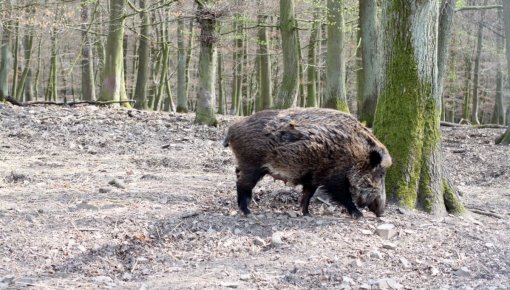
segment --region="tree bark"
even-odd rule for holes
[[[139,3],[141,11],[140,14],[141,20],[140,37],[138,49],[138,62],[136,82],[135,91],[135,98],[137,101],[134,106],[138,109],[149,110],[147,92],[147,84],[149,77],[149,69],[151,57],[150,54],[150,40],[151,22],[149,13],[145,11],[146,5],[146,0],[140,0]]]
[[[278,109],[290,108],[296,105],[298,89],[298,83],[299,79],[298,74],[299,67],[298,60],[299,55],[298,51],[297,36],[296,32],[297,24],[295,17],[295,13],[294,0],[280,0],[280,25],[281,39],[283,58],[283,80],[278,94],[274,102],[274,107]]]
[[[501,62],[498,61],[496,71],[496,83],[495,102],[491,120],[491,124],[504,124],[505,120],[504,110],[503,105],[503,75]],[[503,37],[498,37],[497,42],[497,51],[498,55],[504,51],[504,41]],[[499,12],[499,18],[502,19],[502,14],[503,13]]]
[[[260,106],[256,107],[256,111],[268,109],[272,107],[272,84],[271,63],[269,47],[269,41],[267,30],[267,28],[263,26],[266,24],[266,19],[267,17],[263,15],[258,15],[258,22],[260,26],[258,30],[259,56],[259,66],[260,70],[259,79],[259,92]]]
[[[508,83],[510,83],[510,0],[503,0],[503,17],[504,21],[505,39],[506,52],[505,52],[507,63],[507,69]],[[506,120],[508,124],[507,130],[496,141],[497,144],[509,145],[510,143],[510,106],[507,106],[507,113]]]
[[[308,53],[307,82],[307,88],[306,107],[317,107],[317,81],[318,77],[317,60],[317,43],[319,31],[320,23],[320,8],[316,6],[314,9],[313,20],[314,21],[311,29],[308,47]],[[314,2],[315,6],[319,4]]]
[[[216,44],[217,40],[216,29],[217,19],[210,5],[205,6],[204,4],[211,4],[215,1],[208,0],[204,1],[197,1],[198,6],[197,17],[201,28],[200,43],[199,70],[199,79],[197,93],[196,123],[211,126],[217,126],[217,120],[215,114],[215,95],[216,65],[217,59]]]
[[[186,113],[188,110],[188,103],[187,92],[186,85],[187,87],[186,74],[186,52],[184,34],[185,25],[183,16],[179,16],[177,20],[177,44],[178,48],[177,55],[178,60],[177,69],[177,112]]]
[[[442,0],[439,17],[438,38],[438,92],[441,99],[440,105],[442,105],[441,110],[443,115],[445,115],[444,100],[443,92],[445,73],[447,65],[448,59],[450,42],[451,34],[453,23],[453,18],[455,11],[456,0]]]
[[[49,76],[45,99],[48,101],[56,101],[57,95],[57,38],[55,28],[52,28],[51,33],[50,31],[51,45],[50,68]]]
[[[480,61],[482,48],[483,38],[483,34],[485,10],[481,10],[480,14],[479,19],[477,34],[477,43],[475,55],[474,68],[473,87],[473,91],[471,103],[471,112],[470,121],[474,124],[481,124],[478,117],[479,103],[479,89]],[[487,0],[484,1],[484,7],[487,3]]]
[[[349,112],[346,96],[345,77],[344,42],[344,31],[343,2],[342,0],[327,0],[327,7],[328,22],[327,27],[327,41],[326,84],[326,95],[323,107],[335,109],[346,112]]]
[[[394,162],[386,177],[386,192],[389,200],[409,208],[418,208],[434,214],[443,214],[447,211],[455,213],[463,212],[463,208],[458,199],[455,191],[447,179],[443,167],[441,152],[440,111],[437,77],[437,29],[438,13],[437,0],[401,0],[399,1],[385,1],[382,20],[384,34],[384,79],[377,106],[374,127],[374,132],[388,148]]]
[[[29,76],[31,73],[31,65],[33,41],[33,29],[29,28],[24,38],[23,42],[24,52],[24,56],[25,60],[24,67],[18,86],[16,90],[16,99],[22,101],[22,102],[27,101],[31,101],[33,93],[29,94],[29,100],[24,100],[23,96],[26,88],[30,89],[30,84],[28,84]]]
[[[95,88],[94,71],[93,65],[92,44],[88,30],[90,24],[89,24],[89,6],[88,1],[82,0],[81,14],[82,18],[82,60],[81,64],[82,64],[81,72],[82,99],[85,100],[96,100]]]
[[[12,64],[11,39],[11,30],[10,32],[11,27],[6,23],[3,28],[1,41],[0,46],[1,44],[0,77],[0,101],[4,101],[7,96],[9,96],[9,83],[8,85],[9,74],[11,70]]]
[[[102,86],[99,101],[119,101],[124,99],[126,95],[124,86],[123,85],[123,49],[124,23],[125,19],[124,16],[125,0],[109,0],[110,4],[110,15],[109,30],[107,38],[105,61],[102,77]],[[125,106],[130,106],[129,103],[121,103]]]
[[[367,126],[372,127],[373,123],[378,93],[378,78],[380,73],[377,69],[380,67],[378,50],[379,48],[379,40],[377,36],[378,32],[377,5],[376,0],[361,0],[359,3],[360,25],[361,45],[360,49],[362,61],[362,66],[358,80],[362,82],[358,86],[359,90],[358,95],[358,120],[365,122]]]

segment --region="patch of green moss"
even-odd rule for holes
[[[465,208],[459,200],[453,188],[449,186],[449,185],[445,178],[443,178],[442,184],[444,197],[444,201],[446,208],[449,213],[456,214],[461,214],[465,212]]]
[[[324,105],[325,108],[335,109],[340,111],[349,113],[349,108],[346,100],[342,100],[337,98],[331,98],[327,100]]]

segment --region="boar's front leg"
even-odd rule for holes
[[[353,203],[351,194],[350,189],[350,184],[348,180],[345,176],[341,176],[335,178],[324,185],[325,189],[332,198],[336,201],[343,205],[347,210],[349,214],[352,218],[357,219],[361,218],[363,215],[358,209],[354,203]]]
[[[265,170],[264,170],[259,167],[255,168],[236,168],[236,172],[237,180],[236,184],[237,190],[237,199],[238,205],[241,211],[246,215],[250,214],[248,207],[252,197],[252,191],[255,186],[260,179],[266,174]]]

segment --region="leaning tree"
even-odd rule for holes
[[[438,2],[434,0],[397,0],[384,2],[382,18],[384,76],[381,83],[382,87],[377,106],[374,127],[375,134],[387,145],[394,162],[386,177],[386,188],[388,199],[408,208],[418,208],[434,214],[441,214],[446,212],[459,213],[464,210],[455,191],[448,181],[443,168],[443,159],[441,153],[440,112],[440,100],[437,69],[438,17]]]

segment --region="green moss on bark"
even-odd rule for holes
[[[442,180],[442,184],[444,196],[444,203],[448,212],[454,214],[461,214],[465,212],[465,208],[459,200],[455,191],[449,184],[445,177]]]

